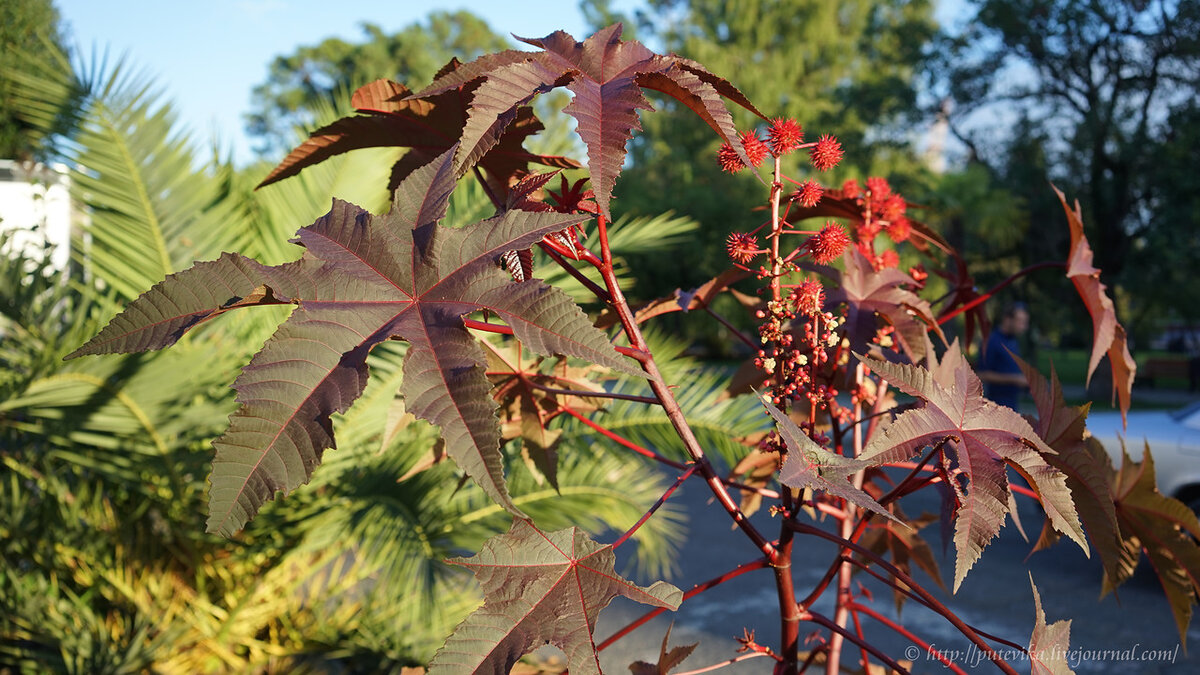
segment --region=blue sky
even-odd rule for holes
[[[475,0],[454,3],[425,0],[391,0],[386,2],[359,0],[207,0],[203,2],[180,2],[172,0],[56,0],[70,39],[84,54],[106,47],[112,56],[125,55],[133,64],[151,73],[176,107],[184,124],[202,145],[216,139],[222,148],[232,149],[239,164],[251,159],[250,142],[244,135],[242,117],[251,107],[251,89],[266,79],[269,61],[278,55],[289,53],[298,45],[315,44],[332,35],[349,40],[361,38],[360,24],[371,21],[391,33],[426,17],[433,10],[467,9],[484,18],[495,31],[539,38],[561,28],[580,39],[586,37],[586,24],[575,0],[534,0],[518,2]],[[615,0],[614,8],[627,11],[640,4],[638,0]],[[962,0],[938,1],[941,16]]]

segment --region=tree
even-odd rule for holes
[[[247,118],[248,132],[264,141],[257,151],[264,154],[291,148],[294,128],[314,123],[309,114],[315,101],[329,101],[336,91],[349,91],[375,79],[390,78],[415,88],[428,82],[442,65],[452,57],[469,60],[483,53],[509,47],[508,40],[490,29],[483,20],[467,11],[434,12],[422,23],[415,23],[392,35],[386,34],[378,25],[362,23],[363,42],[348,42],[338,38],[329,38],[316,45],[301,46],[292,54],[278,57],[271,63],[268,80],[254,89],[254,98],[261,103]]]
[[[944,40],[934,70],[935,78],[955,103],[950,126],[976,156],[996,170],[1004,163],[1005,148],[1022,142],[1018,135],[1035,131],[1045,138],[1049,175],[1079,194],[1085,215],[1095,228],[1096,264],[1122,283],[1148,270],[1126,269],[1132,252],[1153,228],[1154,204],[1160,201],[1162,173],[1154,171],[1158,151],[1172,127],[1166,113],[1170,107],[1195,98],[1200,90],[1200,6],[1195,0],[1132,2],[1113,0],[975,0],[975,16],[961,32]],[[1011,123],[1014,112],[1022,122],[1009,134],[997,134],[996,126]]]
[[[55,51],[62,51],[63,40],[59,24],[60,17],[51,0],[0,0],[0,158],[26,159],[37,153],[39,135],[34,132],[30,125],[17,116],[13,101],[13,83],[8,75],[19,70],[23,59],[41,60],[50,59]]]

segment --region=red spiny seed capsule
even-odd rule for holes
[[[893,220],[886,226],[885,230],[887,234],[893,241],[898,243],[907,240],[911,234],[912,228],[910,221],[906,218],[902,216],[897,219]]]
[[[736,173],[747,167],[732,145],[728,143],[724,143],[719,149],[717,159],[719,164],[723,170],[729,173]]]
[[[824,300],[824,289],[819,281],[810,279],[802,282],[794,289],[793,294],[797,311],[808,316],[814,316],[822,311]]]
[[[878,203],[888,198],[891,194],[890,186],[884,177],[869,177],[866,181],[866,185],[867,189],[870,193],[873,202]]]
[[[753,166],[757,167],[763,162],[768,153],[768,148],[758,136],[755,131],[748,131],[740,134],[740,140],[745,151]]]
[[[882,219],[890,221],[894,221],[903,217],[906,211],[907,205],[906,201],[899,194],[892,194],[883,200],[877,211]]]
[[[858,226],[856,230],[858,241],[864,244],[869,244],[878,234],[882,228],[881,224],[875,220],[861,222]],[[869,256],[871,254],[863,252]]]
[[[809,180],[801,185],[800,189],[795,193],[795,201],[804,207],[814,207],[819,201],[824,191],[823,187],[814,180]]]
[[[879,261],[880,268],[896,268],[899,264],[899,257],[895,250],[889,249],[880,254]]]
[[[747,233],[733,232],[727,237],[726,246],[727,253],[731,259],[740,263],[745,264],[749,262],[761,252],[758,248],[757,237]]]
[[[768,141],[772,154],[778,157],[797,148],[803,141],[803,130],[801,125],[794,119],[777,118],[772,120],[768,132]]]
[[[843,184],[842,188],[843,196],[848,199],[855,199],[861,196],[861,189],[858,182],[853,179],[848,179]]]
[[[843,152],[841,145],[834,137],[827,135],[822,135],[810,151],[810,158],[814,167],[822,171],[828,170],[836,166],[842,160]]]
[[[842,255],[846,248],[851,242],[850,238],[843,227],[837,223],[829,222],[820,232],[812,236],[806,244],[812,256],[813,260],[819,264],[827,264],[835,260]]]

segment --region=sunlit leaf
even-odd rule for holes
[[[945,443],[967,484],[954,486],[963,501],[956,514],[954,542],[957,550],[954,588],[955,592],[987,544],[997,535],[1009,510],[1009,485],[1005,465],[1012,465],[1030,480],[1053,527],[1071,537],[1087,553],[1088,547],[1063,473],[1046,462],[1043,455],[1055,453],[1017,412],[983,398],[981,383],[954,342],[939,363],[931,351],[928,356],[930,368],[863,358],[863,364],[903,392],[926,401],[923,407],[902,412],[893,422],[874,434],[862,453],[862,458],[878,462],[906,461],[925,448]]]
[[[633,372],[568,297],[539,282],[514,283],[494,262],[503,251],[524,248],[546,235],[580,221],[579,216],[515,211],[456,230],[438,226],[454,184],[449,151],[400,184],[391,213],[378,217],[344,202],[335,202],[330,213],[300,231],[296,241],[307,250],[299,261],[270,267],[231,253],[171,276],[140,297],[74,355],[153,350],[173,343],[190,328],[233,308],[289,303],[297,307],[235,382],[240,405],[225,435],[215,442],[209,528],[228,535],[236,531],[278,490],[290,491],[307,481],[325,449],[334,446],[330,414],[345,411],[361,393],[367,377],[366,357],[372,347],[391,338],[408,341],[401,392],[409,412],[441,427],[448,454],[499,503],[518,514],[506,491],[499,448],[499,430],[482,352],[463,324],[462,316],[482,308],[505,320],[526,346],[542,354],[563,353]]]
[[[505,675],[522,655],[545,643],[553,644],[565,652],[571,673],[600,674],[593,633],[599,612],[619,595],[653,606],[675,610],[682,601],[682,591],[662,581],[644,588],[622,579],[614,570],[615,557],[611,546],[601,546],[575,528],[544,533],[522,518],[516,518],[509,532],[489,539],[477,556],[453,560],[473,570],[485,594],[485,604],[459,625],[431,662],[429,673],[461,673]]]
[[[641,129],[637,111],[653,109],[640,90],[647,87],[677,98],[704,119],[726,142],[730,142],[750,165],[740,144],[735,142],[737,131],[721,97],[728,98],[758,114],[756,109],[733,86],[692,61],[675,56],[659,56],[637,41],[621,41],[622,24],[615,24],[602,29],[581,43],[561,30],[542,38],[521,40],[540,48],[541,52],[506,51],[481,57],[439,77],[417,96],[427,98],[482,80],[471,102],[470,115],[463,132],[463,142],[455,164],[459,171],[470,165],[478,151],[508,124],[515,106],[526,104],[534,94],[563,85],[575,95],[563,111],[578,120],[577,130],[588,149],[588,166],[597,204],[602,214],[611,219],[609,204],[614,185],[625,161],[626,145],[635,129]]]
[[[1058,196],[1066,214],[1071,234],[1071,247],[1067,267],[1067,276],[1074,283],[1092,318],[1094,331],[1092,352],[1090,357],[1087,376],[1089,382],[1101,359],[1107,353],[1112,371],[1113,395],[1119,399],[1123,421],[1128,411],[1133,383],[1136,372],[1136,365],[1129,351],[1125,330],[1117,320],[1114,306],[1106,291],[1107,286],[1099,280],[1100,270],[1092,264],[1094,254],[1085,236],[1081,210],[1077,200],[1073,210],[1068,206],[1064,194],[1055,187],[1055,191]]]

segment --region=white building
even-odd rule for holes
[[[32,254],[40,249],[45,240],[53,246],[52,261],[55,268],[65,270],[69,260],[72,225],[72,212],[70,196],[70,178],[67,167],[61,163],[50,166],[0,159],[0,232],[16,231],[8,245],[18,250],[23,249]]]

